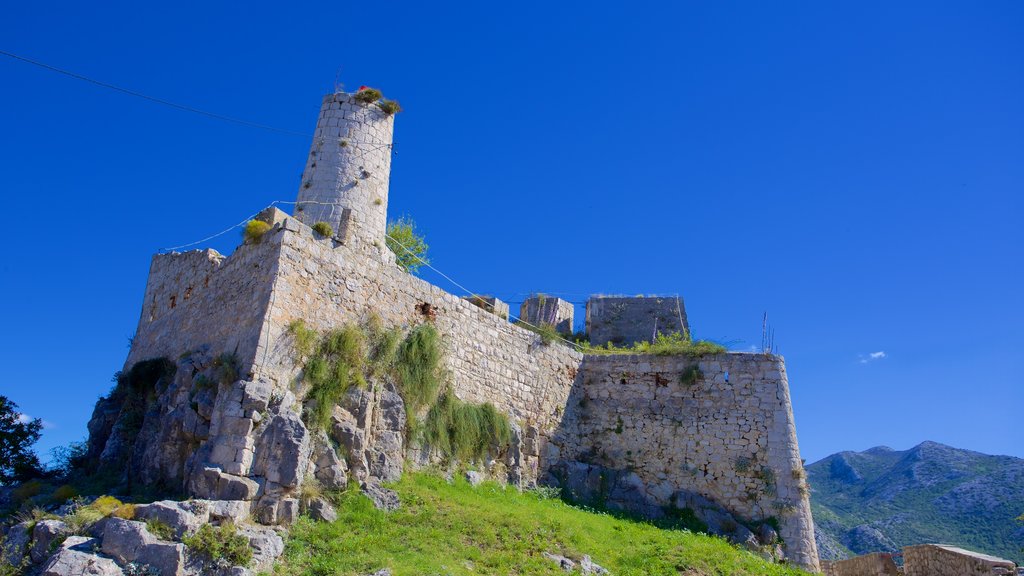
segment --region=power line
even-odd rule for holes
[[[163,105],[180,110],[246,126],[281,133],[311,138],[312,134],[274,127],[203,110],[169,101],[88,77],[41,62],[2,50],[0,50],[0,54],[35,66],[96,85]]]

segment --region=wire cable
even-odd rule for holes
[[[41,62],[6,51],[0,49],[0,54],[38,67],[109,89],[140,98],[176,109],[246,126],[286,134],[311,138],[312,134],[279,128],[203,110],[169,101],[88,77]]]

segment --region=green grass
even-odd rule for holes
[[[427,322],[414,327],[398,348],[396,369],[399,388],[409,413],[417,413],[420,409],[433,403],[437,397],[442,381],[441,367],[442,353],[440,336],[433,324]]]
[[[293,528],[284,555],[274,571],[279,576],[306,575],[315,576],[368,574],[387,566],[395,576],[439,574],[464,575],[565,575],[556,564],[542,556],[543,551],[561,554],[577,559],[586,553],[616,576],[643,575],[797,575],[806,573],[783,566],[772,564],[723,540],[682,530],[667,530],[645,523],[582,510],[556,500],[487,483],[473,489],[461,479],[451,486],[439,478],[424,474],[408,474],[393,487],[399,492],[403,506],[393,513],[378,512],[366,498],[350,490],[341,497],[338,508],[339,519],[331,524],[302,519]]]
[[[558,332],[553,324],[542,322],[536,326],[520,320],[515,324],[539,335],[543,344],[548,345],[554,342],[565,340],[564,336]]]
[[[448,389],[431,408],[427,415],[424,430],[424,437],[430,446],[437,449],[447,458],[456,458],[464,462],[480,461],[494,447],[501,451],[508,447],[511,437],[511,426],[506,415],[497,411],[491,403],[477,404],[465,403],[458,398]]]
[[[689,335],[677,333],[668,334],[658,334],[654,342],[638,342],[630,346],[616,346],[609,342],[606,346],[593,346],[589,344],[582,344],[582,351],[586,354],[597,354],[601,355],[622,354],[682,355],[696,357],[727,352],[725,347],[717,343],[705,340],[693,341]]]

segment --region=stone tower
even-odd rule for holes
[[[344,243],[361,247],[370,246],[383,247],[385,239],[394,117],[383,112],[376,103],[364,103],[357,100],[357,94],[338,92],[324,97],[300,186],[295,214],[298,219],[309,226],[321,221],[329,223]]]

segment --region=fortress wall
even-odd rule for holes
[[[184,352],[208,346],[213,354],[235,351],[244,371],[248,370],[257,347],[276,268],[276,259],[270,256],[277,250],[270,241],[259,244],[241,246],[228,258],[212,250],[198,250],[182,253],[158,254],[153,257],[147,282],[141,316],[125,366],[129,367],[137,361],[164,356],[174,360]]]
[[[586,328],[591,344],[601,346],[609,342],[618,345],[631,345],[636,342],[653,340],[654,334],[689,333],[689,327],[682,297],[636,297],[594,296],[589,299],[586,306]]]
[[[879,552],[837,561],[822,561],[822,568],[826,576],[898,576],[902,573],[897,567],[890,553]]]
[[[265,361],[260,353],[261,375],[286,385],[297,375],[286,326],[295,319],[303,319],[309,327],[324,331],[349,322],[363,322],[372,310],[389,326],[411,327],[426,320],[424,305],[428,305],[445,347],[445,361],[458,396],[468,402],[490,402],[522,423],[525,431],[551,429],[560,417],[583,355],[560,344],[544,345],[535,334],[401,270],[382,256],[354,250],[327,239],[315,239],[308,228],[291,219],[284,226],[290,229],[280,234],[282,250],[265,340],[272,344]]]
[[[699,358],[641,355],[586,356],[581,369],[582,383],[569,400],[564,421],[549,445],[545,465],[557,468],[559,462],[581,462],[617,472],[623,486],[610,486],[611,493],[601,497],[621,497],[625,508],[637,508],[651,516],[681,500],[680,491],[696,493],[716,502],[741,519],[756,520],[777,517],[788,557],[799,565],[817,567],[817,557],[807,490],[797,442],[783,358],[756,354],[729,353]],[[681,376],[693,365],[697,365],[704,375],[692,384],[682,383]],[[570,466],[561,470],[581,470]]]

